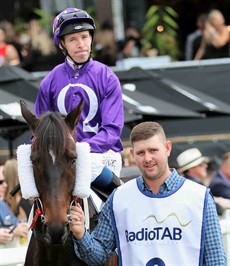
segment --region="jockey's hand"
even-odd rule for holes
[[[70,225],[70,229],[72,232],[74,236],[77,240],[81,240],[83,238],[85,231],[85,227],[84,222],[85,220],[84,213],[79,203],[77,203],[76,206],[71,206],[70,212],[72,216],[72,222]]]

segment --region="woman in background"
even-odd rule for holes
[[[8,44],[6,41],[6,30],[3,22],[1,22],[0,25],[0,66],[7,64],[12,65],[18,65],[20,62],[20,58],[18,53],[16,49],[12,44]]]
[[[3,166],[0,166],[0,246],[1,248],[6,247],[12,244],[12,241],[14,237],[22,237],[26,239],[28,235],[28,228],[27,223],[21,222],[20,221],[11,211],[9,207],[9,206],[5,200],[5,198],[7,190],[7,184],[3,175]]]
[[[12,197],[9,193],[15,188],[17,184],[19,184],[18,174],[17,163],[16,159],[8,159],[5,163],[3,170],[3,174],[6,182],[8,186],[6,192],[5,200],[8,204],[12,212],[19,220],[23,221],[27,221],[28,219],[32,204],[27,200],[23,199],[20,192],[16,193],[16,195]]]
[[[203,34],[202,41],[200,47],[197,52],[194,59],[196,60],[207,59],[220,58],[229,57],[230,55],[230,33],[227,28],[225,24],[225,19],[222,13],[218,10],[214,9],[208,15],[208,19],[205,25],[205,31],[204,29]]]
[[[63,56],[56,48],[51,37],[47,33],[42,27],[37,19],[33,19],[29,22],[28,33],[27,32],[29,41],[25,43],[22,50],[23,60],[20,66],[24,69],[30,72],[41,71],[48,71],[52,69],[57,64],[63,61]]]

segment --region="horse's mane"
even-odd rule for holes
[[[59,158],[64,154],[65,150],[68,146],[68,137],[70,137],[71,133],[62,116],[58,113],[53,112],[49,112],[40,117],[40,120],[35,132],[36,145],[36,149],[38,153],[46,155],[50,153],[49,152],[50,148],[52,148],[52,151],[56,157],[57,158]]]

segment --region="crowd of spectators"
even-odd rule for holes
[[[17,65],[30,72],[43,71],[49,71],[58,64],[62,63],[64,60],[64,56],[58,47],[55,46],[53,39],[41,25],[39,19],[32,18],[26,25],[26,30],[20,33],[15,31],[13,24],[8,21],[2,21],[0,24],[0,66],[4,64]],[[128,27],[126,31],[124,40],[116,41],[112,25],[108,22],[104,22],[97,30],[95,36],[93,51],[95,59],[109,66],[115,66],[118,60],[126,58],[143,56],[147,56],[147,52],[143,50],[140,32],[134,27]]]
[[[30,72],[41,71],[48,71],[58,64],[63,62],[64,56],[54,44],[52,37],[46,32],[39,22],[39,20],[32,18],[26,25],[26,29],[22,32],[18,32],[14,29],[13,24],[8,21],[0,21],[0,66],[5,64],[14,65],[18,66]]]
[[[38,19],[32,18],[26,25],[26,30],[20,33],[15,30],[13,24],[8,21],[0,21],[0,66],[6,64],[17,65],[30,72],[41,71],[49,71],[55,66],[63,61],[64,57],[60,50],[55,46],[51,35],[41,25]],[[193,32],[187,35],[184,57],[185,60],[200,60],[204,59],[230,57],[230,33],[225,23],[225,19],[222,13],[218,10],[214,9],[207,13],[199,14],[196,21],[197,29]],[[140,30],[133,26],[126,27],[125,36],[123,40],[115,40],[115,36],[113,27],[109,22],[105,22],[99,26],[95,35],[95,44],[93,50],[95,59],[110,66],[115,66],[121,60],[133,57],[154,57],[158,55],[156,47],[151,47],[147,48],[143,46],[143,37]]]

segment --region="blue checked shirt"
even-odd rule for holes
[[[78,240],[74,239],[74,246],[76,255],[90,265],[103,265],[115,250],[116,246],[114,230],[112,222],[112,216],[111,203],[112,199],[111,195],[104,205],[100,215],[98,225],[91,235],[86,231],[82,240]],[[206,220],[205,233],[205,240],[203,266],[227,266],[226,257],[222,241],[222,238],[219,220],[216,210],[215,204],[211,195],[209,194],[207,206]],[[177,188],[181,181],[184,177],[179,176],[176,170],[172,170],[172,173],[165,182],[161,185],[159,194],[165,194]],[[137,180],[142,184],[142,190],[146,193],[152,193],[152,191],[147,188],[141,176]]]

